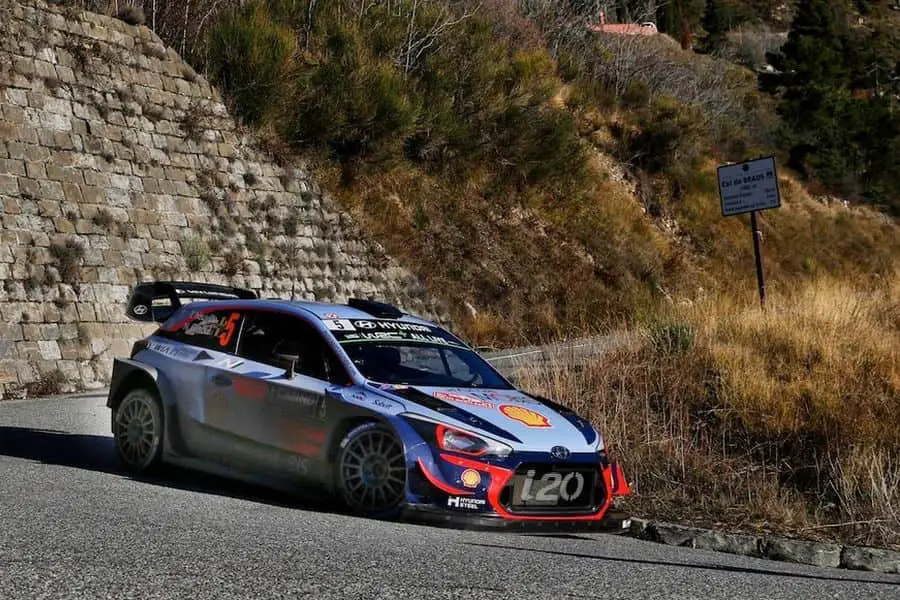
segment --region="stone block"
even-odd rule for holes
[[[734,534],[730,534],[709,530],[700,530],[694,537],[694,548],[747,556],[758,556],[760,553],[759,543],[760,539],[754,536]]]
[[[3,120],[20,126],[26,122],[26,113],[24,108],[18,106],[8,105],[3,105]]]
[[[66,199],[62,186],[58,181],[42,181],[40,187],[42,197],[53,200],[62,201]]]
[[[12,175],[19,177],[25,177],[26,175],[25,162],[19,159],[4,159],[0,159],[0,174]]]
[[[0,174],[0,195],[19,195],[19,190],[18,179],[14,175],[4,174]]]
[[[900,552],[877,548],[861,547],[851,547],[847,546],[841,551],[840,566],[843,568],[888,573],[900,574]]]
[[[8,140],[6,144],[9,159],[17,159],[21,160],[26,158],[26,145],[20,141]]]
[[[83,186],[79,183],[65,182],[62,185],[65,200],[72,203],[81,203],[85,201],[85,199],[82,193]]]
[[[47,179],[47,176],[45,163],[41,162],[25,162],[27,177],[37,180],[43,180]]]
[[[34,362],[43,359],[40,349],[36,341],[23,341],[16,343],[16,348],[19,358]]]
[[[762,545],[762,553],[765,557],[775,560],[811,565],[819,567],[839,567],[841,560],[841,547],[834,544],[823,543],[783,538],[764,538]]]
[[[61,182],[66,179],[66,172],[69,170],[53,163],[48,163],[46,166],[47,177],[52,180]]]
[[[75,304],[79,322],[85,323],[86,322],[92,322],[98,320],[92,304],[85,302],[81,302]]]

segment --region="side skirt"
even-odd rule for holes
[[[163,453],[163,460],[166,464],[219,477],[269,489],[287,494],[299,500],[315,502],[330,499],[330,494],[324,489],[308,489],[284,480],[252,474],[198,458],[179,456],[169,453]]]

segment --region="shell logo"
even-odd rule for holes
[[[481,482],[481,476],[476,470],[472,469],[467,469],[461,474],[460,478],[464,486],[468,488],[474,488],[478,486]]]
[[[529,427],[536,428],[547,428],[551,427],[549,420],[545,416],[525,407],[514,405],[501,405],[499,408],[500,412],[510,419],[518,421]]]

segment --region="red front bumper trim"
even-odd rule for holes
[[[444,482],[436,475],[428,469],[420,457],[417,462],[420,469],[426,478],[432,485],[446,493],[452,495],[460,496],[461,495],[472,495],[474,491],[456,488]]]
[[[512,476],[514,472],[508,469],[457,456],[441,453],[441,458],[447,462],[460,467],[475,469],[490,474],[491,482],[488,491],[488,500],[493,510],[502,518],[519,521],[599,521],[603,519],[610,507],[613,495],[612,467],[601,468],[601,473],[607,493],[604,503],[597,512],[589,515],[569,516],[559,516],[515,515],[507,511],[500,502],[500,494]],[[624,482],[624,477],[620,480]]]

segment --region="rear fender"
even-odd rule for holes
[[[128,391],[136,385],[143,385],[153,388],[160,398],[163,408],[165,427],[166,433],[164,437],[164,452],[168,453],[172,451],[183,453],[183,445],[178,424],[175,397],[166,378],[162,376],[157,368],[132,359],[116,358],[114,361],[109,394],[106,405],[111,409],[111,428],[117,405]]]
[[[154,367],[129,359],[118,358],[114,360],[109,393],[106,406],[114,410],[125,393],[139,381],[150,383],[159,391],[158,381],[159,377],[158,370]]]

